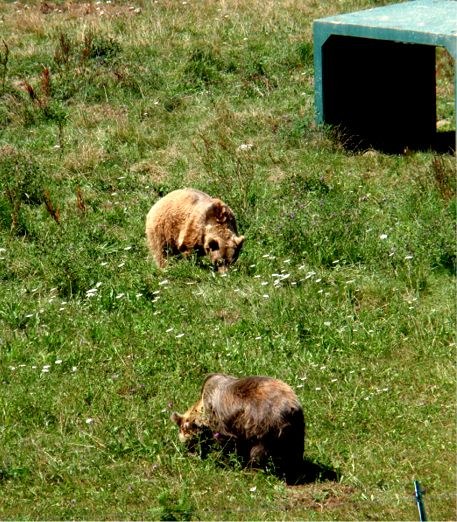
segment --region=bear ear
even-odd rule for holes
[[[235,237],[235,242],[238,247],[241,247],[243,244],[245,240],[245,236],[242,235],[242,236]]]
[[[215,199],[208,209],[206,216],[208,220],[214,219],[220,223],[226,223],[228,216],[227,208],[225,204],[219,199]]]
[[[184,417],[178,413],[174,411],[170,417],[171,421],[175,422],[180,428],[184,420],[183,419]]]

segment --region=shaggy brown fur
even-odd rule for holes
[[[275,467],[288,476],[303,465],[304,438],[305,428],[303,410],[295,393],[285,382],[269,377],[253,376],[240,379],[222,374],[211,374],[205,380],[202,388],[201,397],[184,415],[173,413],[171,419],[179,426],[179,439],[191,447],[200,435],[210,431],[215,438],[224,443],[228,442],[247,465],[264,467],[270,459]]]
[[[153,205],[146,218],[146,234],[149,248],[158,266],[162,268],[165,264],[167,255],[188,254],[194,251],[199,255],[207,254],[215,268],[224,271],[226,267],[236,261],[244,241],[244,236],[238,236],[235,217],[232,211],[225,203],[202,192],[194,189],[179,189],[168,194]]]

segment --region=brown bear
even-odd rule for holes
[[[231,209],[219,199],[214,198],[198,190],[187,188],[173,191],[155,203],[147,214],[145,230],[150,251],[159,267],[164,267],[168,255],[189,254],[194,251],[199,255],[208,255],[214,268],[222,272],[237,259],[245,238],[237,235],[237,229],[235,217]]]
[[[211,439],[220,446],[235,452],[244,464],[253,467],[264,467],[269,464],[273,464],[275,470],[289,481],[301,471],[303,460],[305,425],[303,410],[296,395],[290,386],[280,380],[263,376],[254,376],[238,378],[222,374],[210,374],[204,381],[200,399],[183,414],[173,413],[170,419],[179,426],[179,439],[191,450],[195,448],[200,438]]]

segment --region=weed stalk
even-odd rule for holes
[[[0,63],[2,67],[1,77],[2,87],[2,93],[6,92],[5,91],[5,88],[7,72],[8,68],[9,52],[9,48],[5,40],[2,40],[5,51],[2,57],[0,54],[1,58]]]
[[[50,197],[50,195],[49,190],[44,190],[43,195],[46,208],[48,212],[57,224],[61,224],[60,216],[60,212],[58,208],[54,206]]]

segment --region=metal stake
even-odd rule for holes
[[[415,492],[415,496],[418,508],[420,522],[426,522],[427,520],[424,504],[423,499],[423,495],[425,491],[421,489],[420,484],[418,481],[414,481]]]

